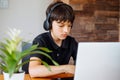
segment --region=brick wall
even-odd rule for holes
[[[76,10],[75,13],[76,18],[75,19],[71,33],[72,36],[76,38],[75,39],[79,42],[95,42],[93,41],[98,42],[115,42],[119,41],[119,24],[120,26],[119,21],[119,0],[82,0],[80,4],[81,6],[80,5],[80,10]]]

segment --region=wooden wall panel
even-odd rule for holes
[[[119,0],[63,0],[61,1],[66,1],[66,3],[71,5],[73,8],[74,9],[76,18],[75,19],[71,33],[72,36],[75,37],[78,42],[115,42],[120,41],[119,34],[120,36],[119,29],[120,23],[119,18],[120,20],[119,15],[120,15],[119,10],[120,6],[119,5]]]

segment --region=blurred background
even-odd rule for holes
[[[60,0],[72,6],[75,12],[75,16],[76,16],[71,34],[78,42],[101,42],[111,42],[109,41],[115,42],[119,41],[119,28],[120,24],[119,17],[119,11],[120,7],[119,4],[119,0]],[[21,35],[24,39],[26,41],[32,41],[34,37],[38,35],[39,33],[43,33],[44,31],[43,27],[43,23],[45,19],[45,12],[48,5],[53,1],[60,1],[58,0],[0,0],[0,41],[6,35],[4,35],[8,30],[8,28],[15,28],[20,29],[22,33]]]
[[[30,43],[33,39],[35,37],[40,33],[44,32],[43,25],[44,19],[45,21],[45,15],[46,17],[45,13],[47,6],[53,1],[51,0],[8,0],[8,7],[1,7],[0,10],[0,40],[2,40],[4,36],[5,37],[7,36],[5,35],[9,28],[13,28],[20,29],[21,31],[21,35],[25,42],[26,41],[30,41]],[[5,0],[1,0],[3,1]]]
[[[120,41],[120,10],[120,0],[60,0],[72,6],[74,10],[75,14],[75,19],[72,30],[70,35],[74,37],[79,42],[116,42]],[[43,23],[46,17],[45,18],[45,13],[46,9],[51,2],[54,1],[59,1],[57,0],[0,0],[0,41],[2,41],[4,37],[7,37],[6,32],[7,32],[9,28],[13,28],[20,29],[21,31],[21,36],[23,39],[23,41],[27,41],[32,42],[33,39],[39,34],[45,32],[43,28]]]

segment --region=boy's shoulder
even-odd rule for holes
[[[45,32],[40,34],[36,37],[41,37],[39,38],[45,37],[49,35],[49,32]]]
[[[42,33],[35,37],[35,41],[37,39],[38,40],[45,39],[49,37],[49,32],[44,32],[46,33]]]

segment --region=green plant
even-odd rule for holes
[[[0,59],[3,61],[0,63],[0,67],[4,72],[9,73],[10,77],[14,74],[12,73],[16,73],[20,72],[19,69],[20,71],[20,67],[29,62],[31,60],[26,61],[22,63],[19,62],[25,57],[31,54],[38,53],[43,55],[47,57],[56,65],[58,65],[57,62],[56,62],[47,54],[45,54],[51,52],[50,50],[44,47],[42,47],[38,48],[37,45],[32,45],[31,47],[24,51],[21,51],[17,48],[19,48],[20,44],[22,41],[22,40],[19,36],[20,32],[19,30],[13,29],[12,31],[12,28],[9,32],[9,34],[10,38],[6,38],[5,41],[0,43],[0,52],[1,50]],[[41,62],[50,70],[50,68],[48,64],[44,61]]]

